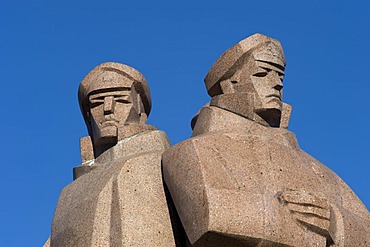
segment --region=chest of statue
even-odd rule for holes
[[[285,191],[313,191],[317,195],[336,201],[335,179],[329,180],[331,175],[324,166],[316,160],[299,149],[293,134],[287,131],[259,133],[219,131],[200,135],[177,145],[164,155],[163,159],[165,179],[178,191],[182,192],[183,197],[174,199],[189,239],[194,242],[194,246],[202,246],[206,243],[212,246],[326,246],[326,238],[305,228],[292,217],[291,212],[279,202],[279,194]],[[181,181],[172,181],[171,177],[182,177]],[[184,212],[194,212],[190,216]],[[201,223],[198,219],[208,219]],[[222,232],[222,237],[218,236],[217,232]],[[171,163],[171,167],[166,166]]]
[[[53,232],[51,239],[54,246],[151,246],[174,246],[174,240],[164,192],[161,171],[161,155],[169,144],[164,133],[160,131],[151,131],[117,144],[114,148],[101,155],[95,162],[96,168],[89,173],[80,177],[63,189],[53,221]],[[151,144],[142,140],[151,139]]]

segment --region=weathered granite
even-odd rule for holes
[[[104,63],[93,69],[82,81],[79,90],[79,99],[81,110],[88,128],[89,136],[81,139],[81,149],[82,165],[74,168],[74,182],[65,187],[61,193],[52,223],[50,246],[54,247],[79,246],[175,246],[174,231],[172,227],[170,209],[167,203],[166,193],[162,179],[161,162],[161,155],[170,145],[165,133],[145,123],[151,107],[151,103],[149,89],[145,78],[136,70],[126,65],[115,63]]]
[[[99,156],[94,163],[95,169],[89,173],[80,177],[71,184],[64,188],[60,197],[53,221],[52,236],[52,247],[56,241],[57,246],[119,246],[123,245],[136,246],[174,246],[172,230],[164,193],[161,171],[161,154],[169,145],[165,135],[162,131],[148,130],[134,136],[127,140],[123,140]]]
[[[282,94],[285,60],[281,46],[278,41],[259,34],[255,34],[232,47],[223,54],[212,67],[205,79],[207,90],[212,99],[192,120],[193,133],[191,138],[167,149],[163,155],[163,175],[190,242],[194,246],[370,246],[370,216],[368,210],[354,193],[334,172],[314,158],[301,150],[293,133],[287,130],[291,107],[282,102]]]

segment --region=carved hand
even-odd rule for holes
[[[330,231],[333,227],[331,224],[331,220],[332,208],[326,199],[318,197],[310,193],[303,191],[299,191],[290,190],[278,193],[277,197],[282,204],[288,208],[294,218],[301,224],[306,227],[310,230],[319,234],[327,238],[327,246],[330,246],[333,242]]]

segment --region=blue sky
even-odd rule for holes
[[[77,91],[80,81],[94,66],[107,61],[115,61],[125,63],[136,68],[144,74],[150,85],[153,102],[153,108],[148,122],[165,131],[173,144],[190,137],[190,119],[209,99],[202,80],[214,62],[224,51],[242,39],[257,32],[279,39],[283,46],[287,61],[284,94],[284,101],[294,106],[289,129],[295,133],[302,149],[321,161],[342,177],[369,208],[370,204],[369,180],[370,170],[370,105],[369,101],[370,33],[370,1],[360,0],[349,2],[343,0],[239,1],[69,1],[24,0],[20,1],[1,1],[0,6],[0,64],[2,95],[1,111],[3,115],[0,125],[2,140],[0,146],[1,168],[0,191],[1,195],[0,212],[0,246],[42,246],[50,233],[51,221],[61,189],[72,181],[72,168],[80,163],[79,148],[79,139],[87,133],[77,102]]]

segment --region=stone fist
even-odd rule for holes
[[[310,230],[319,234],[327,238],[328,247],[333,241],[330,233],[331,227],[331,220],[332,208],[328,201],[324,198],[319,197],[307,192],[303,191],[288,190],[283,192],[279,192],[277,195],[278,201],[288,208],[291,213],[293,218],[301,224],[306,227]]]

